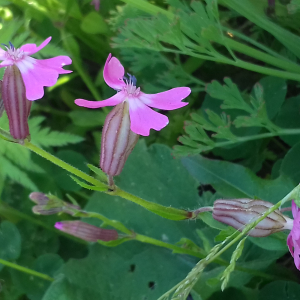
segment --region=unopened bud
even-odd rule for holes
[[[33,202],[37,204],[37,205],[32,208],[33,213],[41,215],[49,215],[56,214],[62,212],[72,215],[77,214],[75,213],[81,209],[79,206],[68,203],[63,201],[55,196],[51,195],[47,195],[39,192],[34,192],[29,195],[29,197]]]
[[[61,221],[63,222],[58,222],[55,224],[55,228],[62,231],[79,238],[86,241],[96,242],[97,240],[108,241],[114,240],[118,239],[118,232],[115,230],[108,229],[104,229],[85,223],[81,221]]]
[[[0,117],[1,117],[4,111],[4,105],[2,97],[2,80],[0,80]]]
[[[103,171],[107,174],[111,176],[115,176],[120,174],[129,155],[138,141],[139,135],[138,135],[130,130],[129,106],[126,100],[116,106],[107,116],[104,125],[102,133],[101,147],[100,166]]]
[[[215,200],[213,208],[213,218],[218,221],[227,224],[240,231],[243,231],[244,226],[256,220],[264,214],[269,208],[273,206],[272,203],[260,200],[244,199],[237,199],[233,200]],[[267,217],[257,224],[255,228],[248,232],[248,236],[259,237],[264,237],[276,232],[284,230],[289,228],[290,226],[291,219],[283,215],[279,210],[275,210],[274,212],[270,213]]]
[[[24,82],[21,74],[17,66],[13,65],[7,67],[4,74],[3,78],[2,89],[2,97],[4,105],[9,121],[9,126],[11,135],[16,139],[23,140],[29,135],[28,118],[30,111],[31,105],[31,101],[26,99],[26,91]]]

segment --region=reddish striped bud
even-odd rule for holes
[[[79,238],[86,241],[95,242],[98,240],[107,241],[115,240],[118,239],[118,233],[116,230],[106,229],[100,228],[81,221],[61,221],[63,222],[58,222],[55,224],[55,228],[62,231]]]
[[[1,117],[4,111],[4,105],[2,97],[2,80],[0,80],[0,117]]]
[[[26,99],[26,91],[23,79],[21,74],[17,66],[13,65],[7,67],[4,74],[2,86],[2,97],[4,105],[9,121],[9,126],[11,135],[16,139],[24,140],[29,134],[28,119],[32,102]]]
[[[116,106],[107,116],[104,125],[102,133],[101,149],[100,164],[101,169],[107,174],[111,176],[115,176],[120,174],[129,155],[138,141],[139,135],[138,135],[130,130],[129,106],[126,100]]]
[[[243,231],[244,226],[256,220],[264,214],[269,208],[273,206],[272,203],[260,200],[244,199],[237,199],[233,200],[215,200],[213,208],[213,218],[218,221],[227,224],[240,231]],[[290,223],[294,221],[284,215],[278,210],[276,210],[270,214],[255,227],[255,228],[248,232],[248,236],[259,237],[264,237],[276,232],[291,228],[290,227]]]

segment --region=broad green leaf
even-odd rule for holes
[[[297,300],[299,299],[300,291],[300,285],[295,282],[285,281],[275,281],[268,284],[262,288],[259,294],[259,300]]]
[[[262,179],[258,177],[250,170],[240,165],[224,161],[208,159],[201,156],[182,158],[182,163],[193,176],[202,184],[210,184],[222,195],[227,198],[242,198],[244,197],[253,199],[257,198],[275,203],[280,200],[294,188],[293,184],[289,179],[284,176],[278,177],[277,179],[273,180]]]
[[[13,224],[7,221],[3,221],[0,226],[0,258],[4,260],[9,260],[7,261],[15,260],[20,256],[21,250],[21,237],[19,232],[16,226]],[[0,264],[0,271],[3,267],[2,263]]]
[[[281,232],[278,232],[267,237],[261,238],[259,238],[249,237],[249,240],[256,245],[264,249],[271,251],[277,251],[279,250],[284,251],[288,251],[287,244],[287,235]]]
[[[64,294],[65,298],[58,298],[65,300],[86,300],[112,299],[119,300],[124,299],[132,300],[141,299],[156,300],[166,291],[183,278],[190,268],[190,264],[178,255],[173,255],[158,247],[136,243],[126,243],[114,248],[108,248],[98,245],[91,246],[91,251],[87,258],[79,260],[70,259],[62,269],[61,273],[65,275],[67,280],[63,281],[58,284],[53,283],[42,300],[53,300],[57,298],[49,297],[55,290],[55,295]],[[72,293],[67,292],[71,284]]]
[[[16,270],[11,270],[13,281],[16,286],[25,293],[30,300],[38,300],[42,299],[43,295],[48,288],[50,286],[51,282],[30,275]],[[58,254],[46,254],[37,258],[32,265],[28,266],[32,269],[41,273],[49,275],[50,277],[54,277],[55,273],[63,266],[63,261]]]
[[[290,178],[295,184],[295,185],[299,183],[300,181],[300,167],[299,169],[300,161],[300,142],[299,142],[290,149],[285,156],[282,161],[280,168],[280,174],[284,175]]]
[[[263,88],[263,98],[266,104],[267,113],[269,118],[272,119],[277,115],[280,110],[282,105],[284,102],[287,91],[287,88],[286,81],[280,78],[276,77],[265,77],[259,81]]]
[[[300,128],[300,96],[289,98],[284,102],[284,103],[275,121],[276,125],[277,125],[284,128]],[[280,136],[281,139],[289,145],[292,146],[298,143],[300,139],[300,134],[296,135],[288,135]]]

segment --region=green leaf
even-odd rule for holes
[[[13,224],[7,221],[3,221],[0,226],[0,258],[4,260],[15,260],[20,256],[21,250],[21,237],[19,232],[16,226]],[[0,265],[0,270],[4,267],[1,263]]]
[[[261,238],[259,238],[249,237],[249,240],[253,243],[261,248],[271,251],[288,251],[287,244],[286,239],[287,241],[287,235],[281,232],[277,232],[279,233],[275,233],[267,237]]]
[[[262,288],[259,294],[259,300],[295,300],[299,299],[300,289],[300,285],[295,282],[285,281],[275,281],[268,284]]]
[[[95,245],[91,247],[91,252],[86,258],[78,260],[69,260],[62,269],[61,273],[65,275],[66,280],[59,279],[59,283],[54,282],[50,288],[46,293],[43,300],[52,300],[56,299],[71,300],[83,300],[87,299],[91,300],[108,299],[142,299],[155,300],[169,288],[170,288],[183,278],[190,268],[189,263],[177,255],[171,255],[160,248],[133,242],[134,243],[126,243],[114,248],[106,248],[99,245]],[[54,298],[60,294],[64,295],[64,298]],[[72,293],[68,292],[71,285]]]
[[[278,113],[280,111],[281,107],[284,102],[286,96],[287,90],[287,88],[286,81],[280,78],[276,77],[272,77],[268,76],[270,77],[265,77],[259,81],[259,82],[263,88],[263,98],[266,104],[266,107],[269,119],[273,119]]]
[[[202,184],[210,184],[222,195],[227,198],[248,198],[252,199],[257,198],[275,203],[280,200],[293,189],[294,185],[289,179],[284,176],[281,176],[274,180],[261,179],[248,169],[240,165],[224,161],[214,160],[208,159],[201,156],[182,158],[183,164],[192,175]]]
[[[295,185],[299,183],[300,181],[300,170],[299,166],[300,162],[300,142],[299,142],[293,146],[287,153],[282,161],[280,168],[280,174],[284,175],[290,178],[295,184]]]
[[[41,300],[45,292],[48,288],[50,286],[51,282],[30,275],[25,273],[20,272],[16,270],[11,270],[14,285],[18,287],[18,289],[23,291],[24,294],[25,292],[30,300]],[[55,273],[63,266],[63,261],[58,254],[52,254],[48,253],[38,257],[33,264],[29,266],[31,268],[41,273],[49,275],[50,277],[54,277]]]
[[[100,180],[106,183],[107,183],[107,176],[100,168],[93,166],[95,165],[87,164],[88,168],[94,172],[95,174],[99,176]]]
[[[284,103],[278,115],[275,120],[276,125],[277,125],[284,128],[300,128],[300,120],[299,116],[300,106],[300,96],[289,98],[284,102]],[[300,134],[298,135],[284,136],[280,136],[281,139],[286,143],[291,146],[292,146],[298,143],[300,139]]]
[[[88,14],[82,19],[81,28],[83,31],[89,34],[105,34],[108,30],[108,28],[107,23],[106,23],[101,15],[94,11],[93,11]]]
[[[104,191],[108,189],[108,186],[105,185],[101,186],[95,186],[89,185],[81,181],[75,177],[70,175],[70,176],[77,184],[86,189],[97,191]]]

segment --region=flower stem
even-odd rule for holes
[[[11,268],[15,269],[24,273],[30,274],[30,275],[41,278],[48,281],[54,281],[54,278],[51,277],[47,275],[36,271],[22,266],[16,264],[11,262],[5,261],[7,260],[0,259],[0,264],[4,265]]]
[[[50,161],[60,167],[75,175],[80,178],[84,179],[84,180],[97,186],[100,182],[96,179],[91,176],[90,176],[76,168],[58,158],[44,150],[34,145],[30,142],[26,140],[24,142],[24,146],[37,154]],[[103,185],[103,183],[100,184]]]
[[[115,186],[114,190],[112,192],[107,185],[107,191],[103,191],[110,195],[120,196],[121,197],[137,204],[145,208],[150,211],[159,215],[165,218],[173,220],[182,220],[187,219],[191,217],[191,212],[183,210],[170,207],[166,207],[162,205],[154,203],[148,201],[126,192]],[[82,179],[96,186],[103,186],[103,183],[81,171],[67,163],[54,156],[46,151],[34,145],[27,140],[25,140],[23,146],[55,164],[60,167]]]
[[[116,188],[113,192],[109,193],[113,195],[119,196],[137,204],[142,206],[148,210],[157,214],[165,218],[172,220],[182,220],[189,219],[192,215],[192,213],[188,211],[183,210],[170,207],[168,207],[155,203],[145,200],[127,192],[117,187]]]
[[[131,238],[140,242],[150,244],[172,250],[174,254],[175,253],[185,254],[193,256],[201,259],[206,256],[206,252],[199,247],[198,246],[197,251],[192,250],[175,245],[158,240],[141,234],[135,233],[127,228],[121,222],[109,219],[100,214],[94,212],[78,211],[74,216],[78,217],[91,218],[96,218],[101,220],[107,225],[111,226],[116,229],[133,237]],[[269,279],[274,279],[274,276],[258,271],[247,268],[239,267],[237,265],[236,269],[243,272],[253,274],[253,275]],[[228,266],[229,264],[225,259],[217,258],[214,263],[224,266]]]

